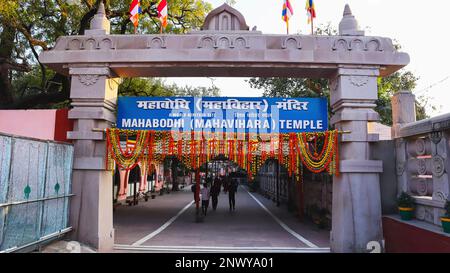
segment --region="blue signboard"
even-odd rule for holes
[[[250,98],[188,97],[119,97],[118,102],[118,108],[117,127],[121,129],[162,131],[173,130],[187,132],[191,131],[253,133],[261,133],[321,132],[328,130],[328,107],[326,98]]]

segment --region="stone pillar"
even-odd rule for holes
[[[393,95],[391,99],[392,113],[392,119],[393,123],[392,132],[392,138],[399,138],[399,131],[402,126],[409,123],[415,122],[416,120],[415,95],[409,91],[400,91]]]
[[[383,171],[382,162],[371,160],[371,147],[370,143],[378,141],[378,135],[368,134],[368,123],[378,121],[380,116],[374,111],[377,94],[377,79],[379,75],[379,68],[340,67],[334,77],[330,80],[331,92],[331,104],[334,114],[331,122],[339,131],[351,131],[351,134],[345,134],[341,136],[340,147],[340,176],[333,177],[333,194],[331,248],[332,252],[368,252],[368,243],[377,241],[381,247],[383,243],[379,173]]]
[[[71,201],[70,208],[70,224],[74,228],[73,239],[89,245],[96,248],[100,251],[111,251],[114,243],[113,218],[112,219],[113,208],[112,183],[113,179],[111,171],[105,171],[105,137],[103,132],[93,132],[92,128],[109,128],[115,120],[115,110],[119,80],[115,79],[108,67],[102,66],[98,67],[70,67],[71,83],[71,97],[73,109],[69,113],[69,118],[74,120],[74,131],[68,133],[68,138],[74,140],[74,163],[73,170],[72,191],[75,195]]]
[[[393,124],[392,129],[392,137],[395,141],[396,149],[395,154],[396,158],[397,190],[397,195],[399,195],[403,192],[409,192],[410,190],[408,184],[409,170],[407,162],[409,158],[407,148],[407,143],[404,139],[400,137],[400,129],[405,125],[416,121],[415,96],[411,91],[400,91],[391,97],[392,115]]]

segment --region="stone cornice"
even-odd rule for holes
[[[177,35],[110,35],[88,36],[61,36],[53,49],[41,53],[39,61],[62,73],[68,74],[67,67],[73,64],[84,64],[107,63],[120,77],[133,76],[241,76],[290,76],[331,77],[341,65],[365,67],[380,67],[381,76],[386,76],[409,64],[409,55],[396,51],[390,39],[379,37],[353,36],[320,36],[298,35],[265,35],[252,32],[220,33],[211,32],[205,33],[198,32],[193,34]]]

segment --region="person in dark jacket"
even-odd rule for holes
[[[229,203],[229,207],[230,211],[235,210],[235,197],[237,190],[238,186],[238,182],[234,179],[230,179],[229,181],[228,191]]]
[[[216,177],[214,181],[214,183],[211,189],[212,206],[214,211],[217,209],[218,201],[218,197],[220,193],[221,189],[222,182],[220,178],[219,180],[219,177]]]
[[[197,199],[197,185],[195,183],[193,184],[192,184],[191,189],[192,193],[193,191],[194,197],[195,202],[199,201]]]

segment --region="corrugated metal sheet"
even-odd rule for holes
[[[67,228],[68,222],[68,206],[71,187],[71,180],[73,153],[73,145],[8,136],[0,134],[0,240],[0,251],[22,246],[38,241],[43,237]]]

